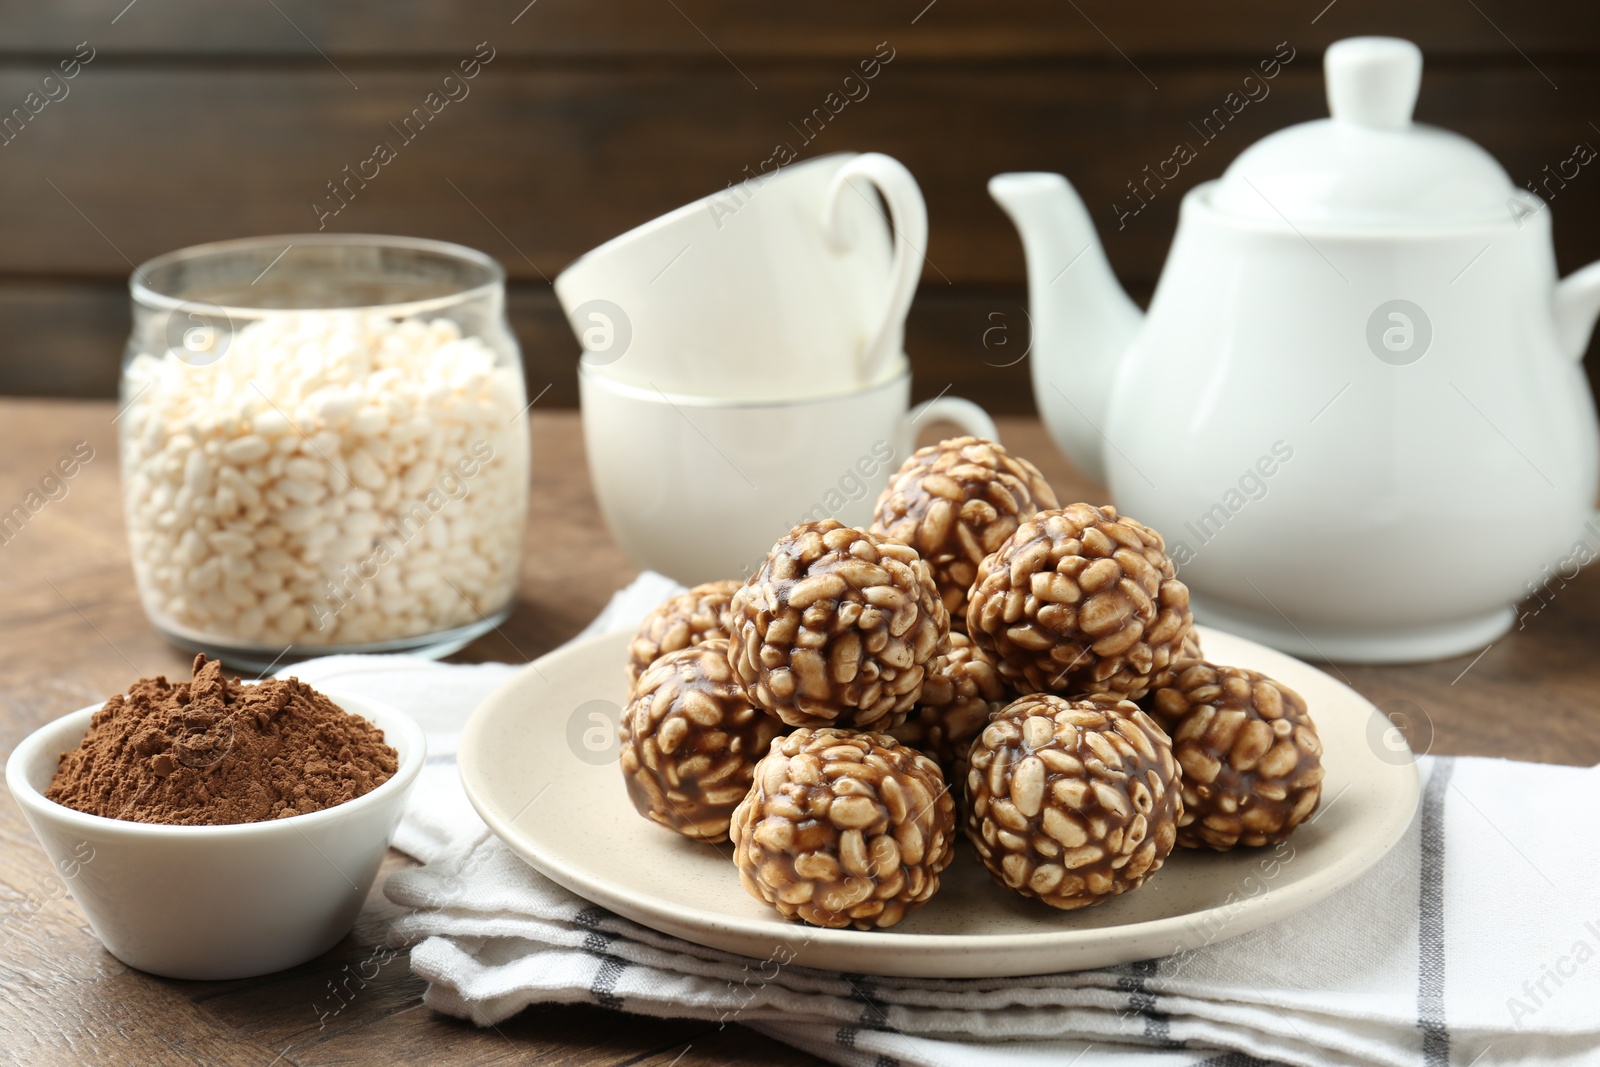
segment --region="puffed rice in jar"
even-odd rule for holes
[[[503,620],[515,595],[527,503],[528,439],[520,356],[504,318],[503,273],[493,259],[457,246],[411,239],[310,235],[242,240],[184,250],[147,262],[133,277],[135,324],[124,369],[120,434],[124,503],[135,572],[146,613],[168,638],[243,666],[341,650],[452,651]]]

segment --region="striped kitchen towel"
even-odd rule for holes
[[[820,971],[706,949],[645,928],[577,897],[532,871],[485,829],[464,799],[455,776],[453,734],[482,697],[516,668],[503,665],[448,666],[404,658],[343,657],[299,665],[293,671],[312,684],[364,692],[419,716],[430,735],[430,759],[396,842],[425,864],[390,876],[385,892],[408,910],[396,930],[412,944],[411,967],[430,982],[426,1001],[437,1009],[487,1026],[536,1003],[589,1003],[640,1014],[745,1025],[837,1063],[853,1065],[1152,1067],[1278,1063],[1323,1067],[1363,1064],[1488,1067],[1504,1064],[1600,1064],[1600,803],[1600,770],[1467,759],[1424,759],[1422,809],[1403,842],[1377,867],[1337,895],[1283,922],[1177,956],[1095,971],[1010,979],[934,981]],[[619,594],[594,630],[625,628],[674,588],[656,575]]]

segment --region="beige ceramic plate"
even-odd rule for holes
[[[1324,673],[1283,654],[1223,633],[1202,629],[1203,646],[1212,660],[1261,670],[1296,689],[1307,699],[1325,747],[1326,780],[1321,810],[1282,847],[1220,854],[1179,850],[1143,888],[1099,906],[1067,914],[1019,897],[992,881],[964,840],[936,898],[884,933],[816,929],[785,921],[743,891],[724,846],[697,845],[642,819],[632,808],[615,761],[614,721],[626,697],[623,666],[628,635],[610,635],[577,643],[542,658],[490,696],[466,726],[458,758],[467,794],[490,827],[533,867],[579,895],[649,927],[704,945],[766,959],[783,947],[802,965],[862,973],[924,977],[1011,976],[1085,969],[1157,957],[1231,936],[1274,922],[1325,898],[1370,868],[1400,839],[1412,818],[1419,790],[1416,769],[1379,712],[1368,701]]]

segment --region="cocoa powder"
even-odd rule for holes
[[[399,767],[396,751],[384,742],[381,730],[295,678],[248,685],[222,676],[220,664],[201,655],[194,661],[192,681],[169,682],[163,677],[141,679],[94,714],[89,731],[78,748],[64,753],[46,795],[50,800],[89,814],[144,823],[215,825],[265,821],[324,809],[357,798],[387,781]]]

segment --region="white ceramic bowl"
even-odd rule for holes
[[[425,738],[416,723],[397,711],[375,702],[331,691],[326,694],[340,706],[375,723],[399,756],[398,770],[388,781],[359,798],[324,810],[268,822],[207,826],[147,824],[89,815],[50,801],[44,795],[63,753],[80,743],[98,706],[75,711],[30,734],[12,753],[6,765],[6,784],[103,945],[119,960],[139,970],[172,978],[217,980],[248,977],[292,967],[326,952],[350,930],[370,888],[402,812],[404,799],[425,761]]]

